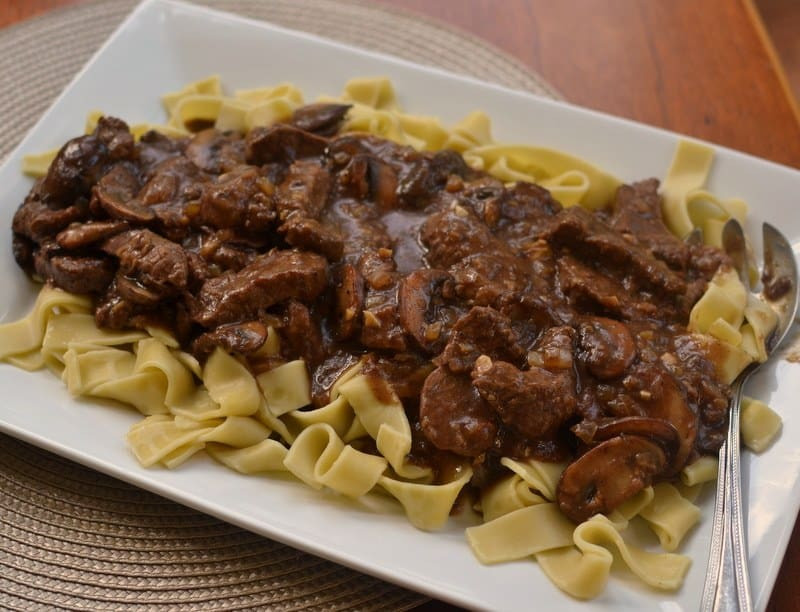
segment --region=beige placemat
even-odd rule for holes
[[[219,610],[266,608],[274,610],[405,610],[425,602],[424,597],[240,529],[74,463],[4,435],[0,434],[0,608],[32,610],[176,609]],[[557,93],[524,65],[468,34],[363,0],[200,0],[202,4],[302,30],[516,88],[558,98]],[[136,4],[135,0],[104,0],[57,11],[0,31],[0,157],[6,156],[90,56]]]

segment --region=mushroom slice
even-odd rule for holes
[[[108,220],[106,221],[96,221],[84,223],[73,223],[65,229],[58,233],[56,240],[59,246],[65,249],[79,249],[100,241],[127,230],[131,228],[126,221]]]
[[[344,264],[336,269],[334,273],[335,289],[335,302],[334,335],[337,340],[343,341],[355,334],[360,326],[361,314],[364,304],[364,279],[357,269],[352,264]]]
[[[578,336],[579,356],[593,375],[603,380],[616,378],[623,375],[633,361],[636,355],[636,349],[632,335],[625,324],[611,319],[600,317],[589,317],[580,323],[578,327]]]
[[[218,327],[212,331],[203,334],[194,341],[192,348],[194,353],[203,358],[210,354],[217,345],[229,352],[248,354],[257,351],[267,339],[268,331],[267,327],[260,321],[250,321],[241,323],[225,324]]]
[[[433,353],[439,353],[447,340],[450,322],[442,311],[444,306],[441,292],[442,284],[451,278],[449,274],[441,270],[423,268],[414,271],[401,281],[398,292],[399,320],[406,332],[412,336],[423,350]]]
[[[582,522],[596,514],[609,512],[650,484],[655,476],[663,472],[667,464],[666,454],[660,445],[643,437],[622,434],[605,441],[590,450],[569,465],[562,474],[557,488],[556,497],[560,508],[565,515],[576,523]]]
[[[125,164],[117,164],[99,180],[93,191],[96,200],[107,214],[113,218],[136,223],[147,223],[155,220],[155,212],[134,198],[139,190],[139,180],[132,168]]]
[[[315,133],[322,136],[332,136],[337,132],[346,114],[352,105],[346,104],[324,103],[316,103],[303,106],[297,109],[292,116],[290,120],[290,124],[302,130]]]
[[[571,428],[573,432],[582,442],[588,445],[594,445],[623,434],[640,436],[660,443],[667,453],[669,458],[673,457],[679,445],[679,434],[675,427],[670,423],[662,419],[649,417],[634,416],[611,419],[604,419],[597,421],[585,420]]]

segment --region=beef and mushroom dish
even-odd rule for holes
[[[281,363],[258,356],[270,326],[278,331],[285,360],[303,358],[309,371],[314,406],[326,405],[333,382],[359,360],[365,373],[389,381],[406,408],[414,439],[410,460],[444,475],[454,460],[472,462],[474,487],[488,487],[502,471],[500,457],[567,462],[556,496],[562,511],[575,522],[611,510],[650,483],[674,477],[689,461],[719,449],[726,426],[729,391],[687,324],[691,309],[718,268],[730,264],[718,249],[679,241],[664,227],[656,179],[621,186],[607,207],[594,213],[578,206],[563,208],[544,188],[528,183],[507,184],[469,167],[455,151],[422,152],[373,136],[338,132],[348,106],[321,103],[300,108],[289,121],[243,134],[206,129],[180,140],[149,131],[136,143],[123,120],[102,118],[93,134],[69,140],[14,215],[13,246],[17,263],[30,274],[67,291],[92,296],[96,323],[106,329],[165,327],[202,362],[217,347],[243,356],[255,374]]]

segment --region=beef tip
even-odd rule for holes
[[[319,324],[306,306],[299,302],[291,300],[286,309],[286,323],[280,330],[281,336],[284,341],[281,345],[287,358],[302,358],[311,370],[324,361],[325,355],[325,347]]]
[[[430,374],[425,381],[420,398],[420,424],[425,437],[439,449],[451,451],[463,456],[476,457],[491,448],[498,428],[492,411],[476,390],[466,375],[455,374],[441,367]]]
[[[349,339],[357,332],[360,327],[365,296],[364,279],[352,264],[343,264],[334,271],[335,310],[333,320],[333,329],[334,337],[340,341]]]
[[[46,246],[38,250],[34,258],[35,270],[42,279],[68,292],[81,294],[100,293],[106,289],[114,277],[115,267],[110,259],[100,256],[77,256],[59,253],[57,248],[51,249]]]
[[[327,280],[327,264],[324,258],[316,254],[292,251],[273,250],[256,258],[253,262],[238,272],[230,272],[208,280],[203,284],[193,308],[193,320],[207,328],[226,323],[253,320],[262,311],[277,303],[293,298],[302,302],[309,302],[317,298],[325,288]]]
[[[289,122],[294,127],[307,132],[312,132],[321,136],[332,136],[337,133],[347,113],[352,106],[347,104],[323,103],[304,105],[295,110]]]
[[[453,327],[448,343],[441,355],[434,360],[438,365],[447,367],[451,372],[462,373],[471,371],[478,357],[484,354],[495,360],[519,363],[525,359],[526,351],[519,343],[519,338],[512,328],[510,320],[499,312],[489,307],[473,307],[470,311],[459,319]]]
[[[323,255],[330,261],[334,262],[340,260],[344,252],[344,243],[340,232],[334,228],[324,225],[317,220],[292,214],[278,229],[288,244],[295,247],[316,252]]]
[[[611,220],[611,226],[649,250],[656,257],[675,270],[683,270],[687,268],[690,253],[688,246],[669,231],[663,221],[662,212],[662,200],[658,193],[659,181],[655,178],[627,185],[621,185],[616,193]]]
[[[549,218],[562,209],[546,189],[531,183],[519,182],[507,187],[500,181],[491,177],[482,177],[464,184],[457,196],[460,204],[470,209],[490,227],[493,233],[513,245],[517,245],[535,240],[546,228]]]
[[[98,207],[113,218],[134,223],[145,224],[155,220],[154,211],[134,199],[141,187],[135,165],[127,163],[119,163],[112,167],[98,182],[93,189],[93,197],[91,204],[93,211],[97,211]]]
[[[192,137],[185,149],[185,156],[199,168],[207,173],[218,174],[228,172],[245,163],[245,142],[240,134],[233,132],[223,133],[215,129],[211,128],[199,132]]]
[[[454,307],[444,296],[449,293],[452,298],[452,289],[444,286],[453,282],[449,274],[441,270],[421,268],[404,277],[400,283],[398,292],[399,318],[401,324],[408,334],[413,337],[424,351],[435,354],[441,352],[449,336],[450,329],[462,311]]]
[[[223,348],[226,352],[246,355],[257,351],[266,341],[268,333],[267,327],[261,321],[249,321],[247,322],[222,325],[211,331],[201,335],[192,343],[192,352],[201,359],[205,359],[218,346]]]
[[[291,163],[298,159],[322,155],[328,145],[327,139],[286,124],[278,124],[268,127],[257,127],[250,131],[246,138],[245,156],[248,163],[259,165],[276,162]]]
[[[68,249],[80,249],[94,244],[119,233],[130,229],[129,224],[124,221],[91,221],[84,223],[75,223],[58,233],[56,237],[56,241],[61,248]]]
[[[610,319],[598,317],[590,317],[579,324],[578,331],[579,359],[584,363],[592,374],[598,378],[604,380],[616,378],[622,376],[636,357],[636,347],[632,336],[628,328],[625,324]]]
[[[567,466],[559,481],[556,497],[561,511],[574,522],[581,523],[597,513],[608,513],[652,483],[654,477],[663,471],[667,461],[665,453],[659,444],[637,435],[621,435],[601,443]]]
[[[242,166],[224,175],[215,182],[204,184],[200,199],[199,220],[204,225],[216,228],[230,228],[256,235],[266,233],[273,226],[276,215],[272,201],[258,186],[261,180],[255,167]]]
[[[563,210],[554,217],[550,229],[544,234],[553,249],[560,252],[567,250],[575,256],[588,262],[601,261],[604,266],[615,270],[623,280],[632,280],[639,288],[652,289],[668,299],[677,299],[686,292],[686,282],[661,261],[655,258],[643,247],[622,237],[590,212],[578,206],[574,206]]]
[[[399,321],[396,286],[392,285],[385,289],[368,289],[365,299],[365,305],[362,314],[362,322],[360,339],[361,343],[370,348],[402,352],[407,350],[407,344],[404,330]]]
[[[101,249],[119,259],[120,272],[164,297],[175,295],[186,288],[188,279],[188,264],[186,254],[181,246],[147,229],[136,229],[115,235],[104,242]]]
[[[41,243],[53,237],[60,231],[72,223],[86,219],[89,213],[88,202],[84,199],[77,200],[75,204],[62,208],[52,208],[41,199],[38,188],[36,185],[15,213],[12,223],[13,232],[27,238],[36,243]]]
[[[534,439],[551,437],[576,413],[577,403],[574,379],[570,372],[564,371],[553,372],[534,366],[529,370],[521,371],[511,364],[503,361],[492,361],[488,356],[481,356],[475,363],[472,373],[472,380],[479,393],[505,424],[526,436]]]
[[[518,258],[500,248],[492,252],[476,253],[467,257],[450,268],[453,277],[455,291],[458,296],[472,304],[501,308],[507,302],[516,300],[518,295],[527,290],[531,281],[536,280],[529,274],[530,270]]]
[[[563,255],[557,259],[557,283],[561,292],[576,309],[580,311],[619,317],[632,320],[653,316],[659,311],[659,307],[652,300],[640,299],[625,288],[621,282],[603,274],[585,265],[569,255]],[[662,306],[662,313],[671,317],[674,313],[674,307]]]
[[[290,167],[283,182],[277,186],[275,192],[276,206],[281,220],[286,220],[290,215],[298,213],[305,217],[317,219],[325,205],[330,187],[331,182],[329,172],[315,160],[300,160],[293,163]]]
[[[77,197],[88,195],[89,190],[114,162],[131,158],[134,151],[133,138],[124,122],[110,117],[102,117],[98,123],[96,130],[92,135],[82,136],[68,141],[57,154],[42,182],[41,192],[45,201],[62,206],[70,205]]]
[[[153,167],[152,171],[146,175],[146,182],[136,197],[146,206],[150,206],[177,201],[199,199],[203,185],[209,177],[184,156],[174,156],[165,159]]]
[[[426,257],[428,264],[434,268],[446,269],[473,254],[493,252],[496,241],[488,227],[480,221],[474,213],[459,205],[453,205],[445,208],[439,212],[431,214],[422,225],[420,229],[420,239],[428,250]]]

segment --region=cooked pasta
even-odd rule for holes
[[[365,369],[363,359],[340,373],[325,405],[312,409],[312,386],[305,360],[281,361],[280,338],[272,325],[253,359],[270,361],[271,366],[258,372],[245,357],[217,346],[202,365],[169,334],[157,326],[140,331],[113,331],[97,328],[89,299],[45,285],[27,318],[0,326],[0,360],[31,370],[46,366],[61,377],[71,394],[112,399],[137,408],[146,417],[130,429],[126,440],[140,465],[174,468],[203,450],[221,464],[246,475],[285,471],[310,487],[353,498],[379,492],[396,498],[412,525],[428,531],[441,528],[474,475],[468,460],[453,466],[448,479],[408,460],[413,441],[411,425],[397,390]],[[501,458],[505,475],[483,491],[476,503],[484,522],[466,530],[467,541],[479,562],[490,564],[527,558],[535,560],[559,589],[584,600],[603,592],[615,553],[645,583],[657,589],[679,589],[691,560],[674,552],[700,518],[700,509],[692,503],[700,484],[716,478],[716,460],[705,456],[682,469],[680,486],[663,482],[644,488],[606,516],[599,514],[575,526],[559,509],[556,492],[565,463]],[[352,104],[341,131],[367,132],[422,151],[455,150],[471,166],[505,182],[524,181],[542,185],[563,207],[603,208],[622,183],[582,159],[549,148],[495,143],[487,115],[476,111],[449,128],[436,118],[405,114],[399,107],[390,81],[381,78],[350,80],[339,98],[322,98]],[[691,311],[689,329],[717,367],[717,376],[728,385],[749,363],[766,359],[765,340],[775,323],[773,311],[751,297],[732,269],[720,269]],[[203,126],[243,132],[287,120],[305,103],[301,92],[290,83],[224,94],[218,77],[210,77],[161,98],[168,116],[163,125],[141,124],[130,127],[137,139],[150,129],[178,139]],[[681,141],[663,185],[665,221],[679,238],[700,227],[706,244],[721,246],[721,227],[730,216],[743,220],[747,207],[739,200],[722,201],[703,189],[714,155],[707,146]],[[742,412],[742,436],[747,446],[760,453],[780,431],[780,419],[761,402],[748,399]],[[653,553],[626,542],[625,532],[633,521],[649,525],[665,552]],[[25,157],[22,170],[33,176],[45,176],[57,150]],[[86,133],[93,133],[103,114],[94,110],[87,119]]]

